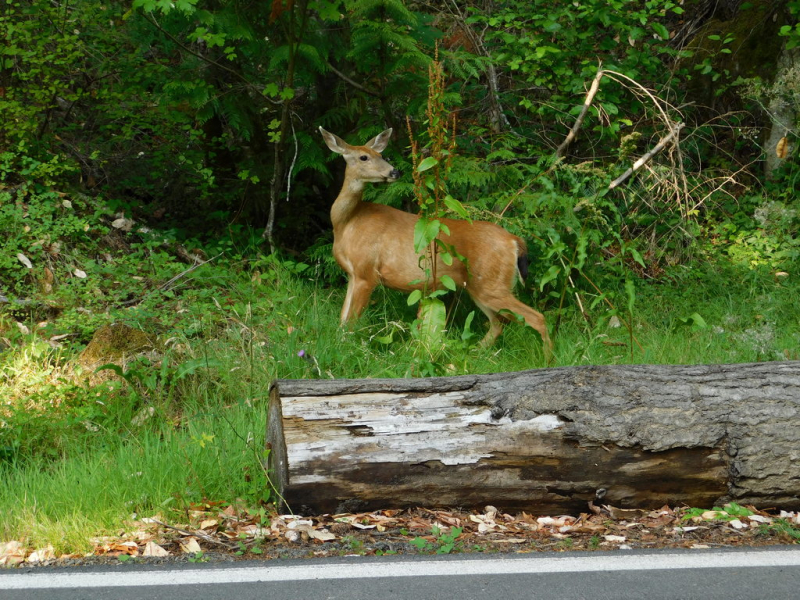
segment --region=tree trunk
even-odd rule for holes
[[[800,361],[751,364],[686,366],[640,365],[570,367],[497,374],[424,379],[310,380],[277,380],[271,385],[267,439],[272,484],[291,510],[304,513],[330,513],[418,506],[475,508],[489,503],[508,511],[524,510],[551,514],[586,510],[587,502],[596,499],[620,507],[648,508],[680,504],[705,507],[730,501],[767,507],[800,508]]]
[[[765,173],[768,179],[775,178],[775,172],[782,164],[784,157],[777,155],[776,149],[780,140],[794,131],[797,118],[796,92],[792,94],[792,86],[789,82],[791,78],[797,76],[798,64],[800,60],[800,51],[796,48],[784,48],[778,62],[777,70],[772,87],[767,112],[771,121],[764,147],[765,153]]]

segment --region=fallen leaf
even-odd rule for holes
[[[142,555],[150,557],[163,557],[168,556],[171,554],[162,547],[156,543],[151,541],[146,544]]]
[[[4,543],[0,543],[0,566],[14,566],[22,563],[25,559],[25,550],[21,542],[14,540]]]
[[[336,539],[335,535],[326,529],[314,530],[316,529],[309,529],[308,534],[311,538],[316,539],[322,541],[330,541]]]
[[[621,543],[626,541],[626,537],[625,536],[613,535],[605,535],[603,536],[606,541],[612,542],[616,542]]]
[[[31,269],[33,268],[32,262],[25,255],[19,252],[16,256],[17,258],[26,268]]]
[[[267,529],[259,525],[255,524],[249,524],[237,528],[237,532],[245,535],[249,537],[264,537],[267,533]]]
[[[128,232],[132,229],[134,224],[135,224],[133,220],[122,217],[115,219],[112,223],[112,227],[119,229],[123,231]]]
[[[155,414],[155,407],[151,406],[145,406],[131,419],[131,424],[135,426],[140,426],[151,417]]]
[[[606,509],[613,520],[629,520],[641,518],[646,515],[649,511],[638,509],[622,509],[604,504],[602,508]]]
[[[182,551],[187,554],[196,554],[202,552],[202,550],[196,538],[192,536],[180,541],[180,546]]]
[[[83,279],[87,278],[87,274],[83,271],[79,269],[76,268],[73,273],[77,277]]]
[[[784,135],[778,142],[776,146],[776,156],[780,159],[785,159],[788,154],[788,146],[789,148],[788,138]]]
[[[216,519],[205,519],[207,520],[203,520],[200,524],[200,529],[205,529],[217,526],[220,522]]]
[[[714,520],[724,515],[728,514],[722,511],[716,511],[712,510],[710,511],[706,511],[700,515],[703,520]]]
[[[751,515],[747,518],[751,521],[768,524],[773,522],[772,518],[760,515]]]
[[[299,532],[295,530],[287,530],[284,534],[284,536],[287,540],[288,541],[293,543],[298,541],[301,537]]]

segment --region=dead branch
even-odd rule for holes
[[[233,549],[237,547],[236,545],[224,542],[211,536],[200,530],[192,531],[187,530],[176,527],[155,519],[151,519],[152,522],[165,528],[175,531],[180,534],[187,537],[191,536],[198,537],[208,543],[221,546],[228,549]]]
[[[585,99],[580,113],[568,135],[565,139],[559,146],[556,151],[556,157],[561,158],[569,145],[576,139],[578,130],[580,129],[593,100],[599,89],[600,82],[606,71],[599,69],[590,87]]]
[[[353,87],[371,96],[380,98],[382,95],[377,92],[369,89],[355,81],[334,67],[330,62],[326,62],[326,66],[336,75],[341,79]]]
[[[610,184],[608,189],[612,190],[618,186],[626,180],[643,166],[665,147],[671,140],[677,136],[680,131],[685,125],[684,123],[679,123],[674,125],[671,131],[665,136],[648,152],[640,158],[627,170]]]

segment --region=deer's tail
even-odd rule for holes
[[[520,279],[523,283],[527,279],[529,262],[527,246],[524,240],[518,237],[516,241],[517,249],[517,268]]]

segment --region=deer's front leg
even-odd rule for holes
[[[353,277],[349,278],[346,297],[342,308],[341,317],[341,323],[344,324],[350,323],[359,317],[368,303],[375,284],[369,280]]]

